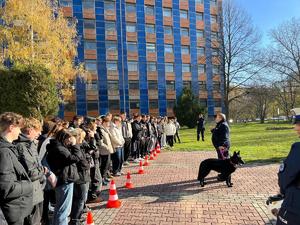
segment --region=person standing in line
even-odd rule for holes
[[[131,123],[129,122],[128,121],[126,117],[126,112],[122,112],[120,115],[122,120],[122,134],[125,141],[124,146],[124,162],[123,164],[124,166],[129,165],[128,161],[127,161],[131,153],[131,148],[132,130]]]
[[[28,216],[32,212],[33,192],[33,188],[32,183],[21,163],[18,160],[14,152],[16,151],[15,146],[11,143],[18,139],[24,121],[22,116],[18,114],[10,112],[7,112],[0,115],[0,194],[0,206],[6,221],[10,225],[24,225],[24,218]]]
[[[174,136],[176,132],[176,128],[174,122],[174,120],[170,118],[169,118],[168,122],[165,126],[165,131],[167,144],[171,147],[173,147]]]
[[[174,124],[176,128],[176,132],[174,136],[174,141],[176,144],[176,138],[180,144],[181,142],[179,134],[180,125],[179,122],[178,122],[176,117],[175,116],[174,123]]]
[[[132,135],[133,133],[132,142],[132,158],[133,158],[135,163],[138,163],[139,161],[141,148],[140,144],[142,137],[143,129],[140,123],[141,119],[141,117],[140,115],[136,113],[133,118],[134,120],[132,123]]]
[[[199,117],[197,121],[197,141],[201,140],[200,139],[200,133],[201,135],[202,141],[204,141],[205,125],[205,120],[203,114],[199,114]]]

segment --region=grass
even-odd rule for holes
[[[231,152],[236,151],[240,151],[243,158],[247,163],[262,162],[278,162],[285,158],[290,150],[291,144],[299,140],[291,124],[283,124],[269,123],[265,124],[251,123],[245,124],[237,124],[231,125]],[[214,126],[206,126],[205,137],[205,142],[201,141],[197,142],[196,135],[196,129],[188,129],[184,128],[180,130],[181,144],[176,143],[173,149],[176,151],[205,151],[210,150],[215,151],[211,141],[211,136],[210,129]]]

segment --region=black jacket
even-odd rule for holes
[[[0,205],[4,215],[8,223],[13,223],[23,219],[31,213],[32,209],[32,193],[33,189],[31,181],[22,165],[19,162],[15,154],[15,146],[4,139],[5,138],[0,137]]]
[[[299,152],[300,146],[300,142],[297,142],[292,145],[291,149],[289,154],[280,167],[279,173],[278,173],[280,192],[285,195],[284,201],[282,205],[282,208],[292,212],[299,217],[300,217],[300,150]]]
[[[203,130],[201,129],[205,128],[205,122],[204,118],[199,118],[197,121],[197,129],[199,130]]]
[[[132,132],[133,134],[132,141],[135,141],[140,139],[142,134],[142,130],[143,130],[140,124],[137,120],[136,120],[132,122]]]
[[[214,146],[216,149],[220,146],[225,146],[223,147],[229,148],[230,146],[230,136],[229,131],[230,133],[229,127],[227,123],[228,122],[221,120],[223,121],[218,122],[215,128],[213,129],[212,130],[212,142]]]
[[[76,163],[80,161],[80,158],[77,154],[78,150],[70,150],[62,145],[61,143],[54,139],[52,139],[46,148],[47,148],[47,158],[46,158],[51,170],[57,177],[57,186],[67,183],[70,183],[78,180],[79,177],[76,165]],[[78,146],[74,146],[71,148],[78,148]]]
[[[90,182],[90,165],[88,161],[88,156],[86,152],[91,147],[85,142],[79,146],[77,146],[71,150],[73,154],[78,156],[80,160],[80,161],[76,163],[77,168],[78,172],[79,178],[75,183],[82,184],[88,182]]]

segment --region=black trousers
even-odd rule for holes
[[[166,136],[166,140],[167,144],[171,147],[173,147],[174,135],[170,135],[172,136]]]
[[[299,213],[297,214],[290,212],[282,208],[281,208],[278,215],[277,220],[277,221],[276,225],[299,225],[300,223],[300,215]]]
[[[133,140],[131,144],[131,152],[132,158],[136,159],[140,157],[140,146],[141,148],[140,144],[140,140]]]
[[[179,138],[179,133],[177,130],[174,136],[174,141],[176,144],[176,137],[178,141],[180,143],[181,143],[180,136]]]
[[[125,138],[124,149],[124,161],[125,163],[128,159],[131,153],[131,138]]]
[[[91,179],[90,188],[90,196],[92,196],[92,198],[97,198],[97,192],[98,194],[101,190],[102,186],[102,178],[100,170],[100,164],[99,160],[101,159],[96,158],[94,161],[94,167],[90,168],[90,175]]]
[[[100,169],[101,175],[103,179],[106,178],[107,178],[109,168],[111,159],[111,155],[110,154],[108,155],[100,155],[101,162]]]
[[[203,128],[198,128],[197,131],[197,141],[201,140],[200,139],[200,134],[201,132],[201,137],[204,142],[204,135],[205,129]]]
[[[87,199],[87,198],[89,183],[87,182],[88,183],[76,184],[76,183],[74,184],[73,197],[72,206],[70,216],[70,221],[69,225],[75,225],[80,224],[81,215],[82,215],[85,203]]]

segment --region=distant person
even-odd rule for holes
[[[199,117],[197,121],[197,141],[201,140],[200,139],[200,133],[201,135],[202,141],[204,141],[205,125],[205,120],[203,114],[199,114]]]
[[[177,139],[180,144],[181,142],[179,134],[180,125],[179,122],[178,122],[176,117],[175,116],[174,123],[176,128],[176,132],[174,136],[174,141],[176,144]]]
[[[165,126],[166,140],[167,144],[171,147],[173,147],[174,143],[174,136],[176,132],[176,127],[174,123],[174,120],[170,118],[169,117],[168,122]]]
[[[215,118],[216,126],[211,130],[212,134],[212,142],[217,152],[218,158],[219,159],[226,159],[229,157],[230,139],[230,130],[228,125],[226,121],[226,117],[225,114],[221,113],[218,113]]]
[[[278,175],[278,183],[280,188],[280,192],[284,197],[284,199],[280,210],[278,214],[277,221],[276,225],[286,225],[284,224],[293,225],[300,225],[300,152],[299,150],[300,146],[300,142],[295,142],[291,147],[289,154],[280,167]],[[295,118],[294,123],[295,124],[294,129],[300,138],[300,107],[292,110],[296,114]]]

